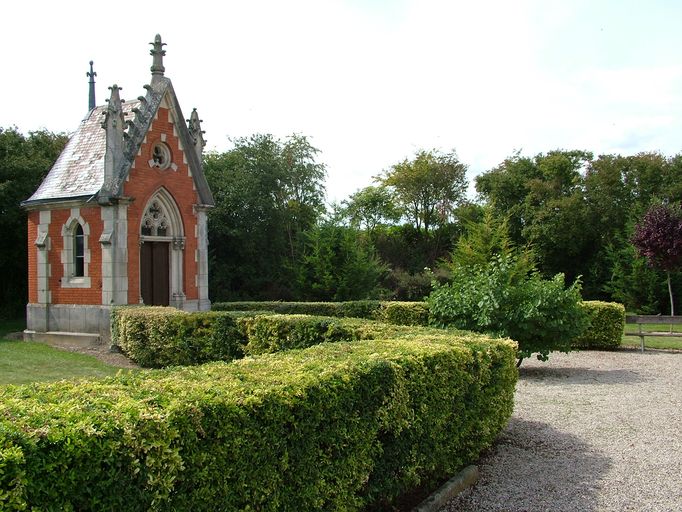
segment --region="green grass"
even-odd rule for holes
[[[670,349],[682,350],[682,337],[666,337],[645,337],[645,348]],[[649,331],[664,332],[669,331],[671,326],[667,324],[642,324],[643,331]],[[639,337],[631,336],[623,336],[622,346],[629,347],[641,347],[641,342]],[[625,329],[625,333],[638,333],[640,327],[635,324],[626,324]],[[682,332],[682,324],[672,324],[673,332]]]
[[[25,324],[22,319],[9,321],[3,320],[0,324],[0,385],[11,384],[22,384],[60,380],[112,376],[118,372],[119,368],[104,363],[91,356],[59,350],[43,343],[18,341],[10,341],[5,338],[7,333],[23,330]]]

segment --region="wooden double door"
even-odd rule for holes
[[[170,242],[150,241],[146,241],[141,245],[140,252],[140,272],[141,294],[144,304],[147,305],[168,306],[170,297],[170,288],[169,284],[170,278],[169,258],[170,248]]]

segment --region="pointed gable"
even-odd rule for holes
[[[108,104],[91,110],[74,134],[41,185],[31,197],[21,204],[26,207],[38,206],[42,204],[75,200],[109,204],[121,197],[123,190],[123,184],[128,176],[148,132],[162,104],[168,108],[198,195],[201,205],[212,206],[214,201],[203,171],[201,157],[204,142],[197,115],[188,121],[192,129],[192,134],[185,121],[176,95],[171,82],[164,74],[162,58],[165,53],[161,39],[157,34],[151,52],[153,59],[151,84],[144,86],[147,94],[138,97],[137,101],[126,102],[119,97],[119,88],[114,84]]]

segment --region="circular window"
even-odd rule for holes
[[[152,158],[151,162],[153,167],[156,167],[162,170],[166,169],[170,166],[171,162],[171,155],[170,150],[167,145],[162,142],[158,142],[154,144],[152,151]]]

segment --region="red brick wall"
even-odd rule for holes
[[[195,281],[198,266],[194,257],[197,246],[197,239],[195,235],[196,217],[193,211],[193,205],[199,203],[198,195],[193,186],[193,179],[188,172],[188,166],[184,161],[178,138],[173,133],[173,125],[170,121],[169,109],[159,108],[157,118],[153,122],[129,175],[129,180],[124,185],[124,196],[132,197],[133,201],[128,209],[128,270],[129,280],[128,303],[139,303],[140,292],[139,287],[139,240],[141,219],[148,201],[160,187],[165,187],[175,200],[182,218],[184,234],[186,238],[184,254],[184,291],[187,299],[191,300],[198,299],[198,292]],[[147,164],[151,158],[153,145],[161,140],[161,134],[166,134],[165,144],[169,147],[172,154],[172,162],[178,166],[177,170],[152,168]],[[186,152],[194,148],[184,148]]]
[[[90,251],[90,261],[88,267],[88,274],[91,284],[90,288],[62,288],[61,281],[64,277],[64,266],[61,261],[61,253],[64,247],[64,240],[62,234],[62,228],[70,217],[70,209],[52,210],[49,231],[51,243],[49,255],[49,261],[51,265],[51,275],[49,279],[49,285],[53,304],[101,304],[102,297],[101,292],[102,288],[101,269],[101,245],[99,241],[103,228],[103,223],[101,219],[101,212],[98,207],[80,208],[80,215],[89,226],[90,232],[87,247]]]
[[[37,286],[37,256],[35,242],[37,237],[39,220],[39,211],[30,211],[28,214],[28,294],[28,303],[37,303],[38,299]]]

